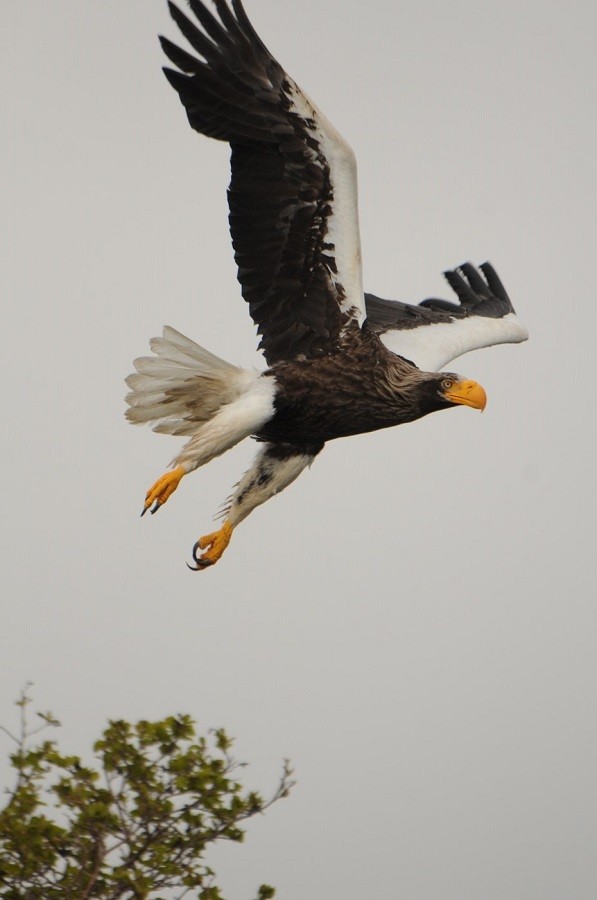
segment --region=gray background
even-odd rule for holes
[[[263,366],[237,284],[226,224],[227,149],[192,134],[176,97],[163,78],[157,31],[178,38],[163,2],[107,0],[97,3],[2,0],[0,42],[3,178],[1,257],[3,534],[0,720],[12,724],[12,701],[27,678],[34,680],[36,704],[60,715],[63,747],[83,753],[109,717],[159,717],[179,710],[193,713],[201,727],[223,725],[238,737],[237,755],[253,763],[245,776],[250,787],[273,788],[282,756],[292,757],[299,782],[291,798],[251,824],[245,845],[221,849],[210,856],[230,900],[245,900],[262,879],[276,884],[283,899],[388,897],[422,900],[593,898],[597,892],[595,738],[594,439],[596,14],[593,0],[529,2],[271,2],[247,0],[248,11],[268,46],[350,141],[358,157],[366,289],[411,302],[446,292],[440,272],[468,258],[494,262],[533,338],[526,345],[481,351],[451,365],[484,385],[490,401],[483,417],[466,408],[436,415],[407,427],[331,444],[301,480],[242,524],[221,564],[204,574],[189,574],[184,559],[253,455],[250,441],[191,476],[157,517],[138,520],[144,492],[176,452],[177,440],[128,427],[123,418],[124,376],[166,322],[235,363]]]

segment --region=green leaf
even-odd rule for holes
[[[16,787],[7,793],[6,805],[0,809],[0,896],[9,900],[67,900],[84,896],[98,900],[124,896],[157,900],[173,889],[194,889],[202,900],[224,900],[204,857],[213,843],[222,840],[241,842],[246,834],[240,825],[288,793],[292,785],[290,765],[285,761],[279,786],[271,798],[264,800],[260,793],[244,791],[241,783],[229,777],[240,765],[231,756],[233,742],[222,728],[198,736],[191,716],[179,714],[154,722],[142,720],[134,724],[121,720],[110,721],[94,745],[91,761],[83,761],[79,755],[62,753],[54,742],[37,739],[40,726],[30,729],[26,712],[31,699],[24,690],[16,704],[21,708],[21,734],[4,729],[18,746],[8,757],[16,776]],[[268,885],[260,886],[257,900],[268,900],[276,892]],[[44,727],[59,725],[51,713],[38,713]]]

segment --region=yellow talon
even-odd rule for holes
[[[196,564],[196,569],[199,570],[213,565],[219,560],[229,543],[232,535],[233,527],[228,521],[225,521],[220,529],[215,532],[211,533],[200,538],[193,547],[193,558]],[[197,554],[199,549],[204,551],[199,557]]]
[[[157,480],[147,492],[142,513],[142,517],[148,509],[153,506],[151,510],[152,514],[156,512],[169,498],[178,486],[182,478],[186,473],[186,471],[181,465],[175,469],[164,474]]]

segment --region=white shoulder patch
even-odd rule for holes
[[[380,335],[380,339],[389,350],[414,362],[417,367],[424,371],[438,371],[452,360],[470,351],[502,343],[518,343],[528,339],[528,331],[513,313],[509,313],[500,319],[479,316],[475,316],[403,330],[390,330]]]
[[[329,165],[333,197],[331,214],[327,220],[326,240],[335,246],[333,253],[338,271],[331,276],[343,287],[346,297],[341,307],[345,312],[349,312],[361,326],[366,316],[362,279],[361,250],[358,211],[358,192],[356,159],[353,150],[332,124],[295,82],[289,79],[291,87],[290,96],[296,113],[307,122],[311,122],[310,129]]]

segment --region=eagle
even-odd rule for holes
[[[141,514],[157,512],[175,491],[183,477],[250,436],[260,444],[255,458],[224,507],[220,528],[200,538],[193,547],[194,570],[214,566],[228,545],[233,531],[255,508],[290,485],[331,440],[411,422],[435,411],[461,406],[484,410],[487,394],[477,382],[439,369],[470,350],[506,342],[522,342],[528,337],[494,268],[487,261],[478,267],[467,262],[444,274],[458,302],[430,298],[416,305],[379,298],[363,291],[358,216],[356,159],[350,146],[266,48],[250,22],[240,0],[214,0],[214,14],[199,0],[188,0],[195,21],[169,1],[170,14],[194,53],[160,36],[162,50],[175,68],[164,67],[165,76],[178,94],[193,130],[231,145],[231,179],[228,191],[229,224],[241,291],[257,329],[267,368],[259,373],[228,363],[169,326],[149,342],[153,355],[134,360],[135,373],[128,377],[127,418],[132,423],[151,423],[155,431],[189,438],[166,472],[148,489]]]

